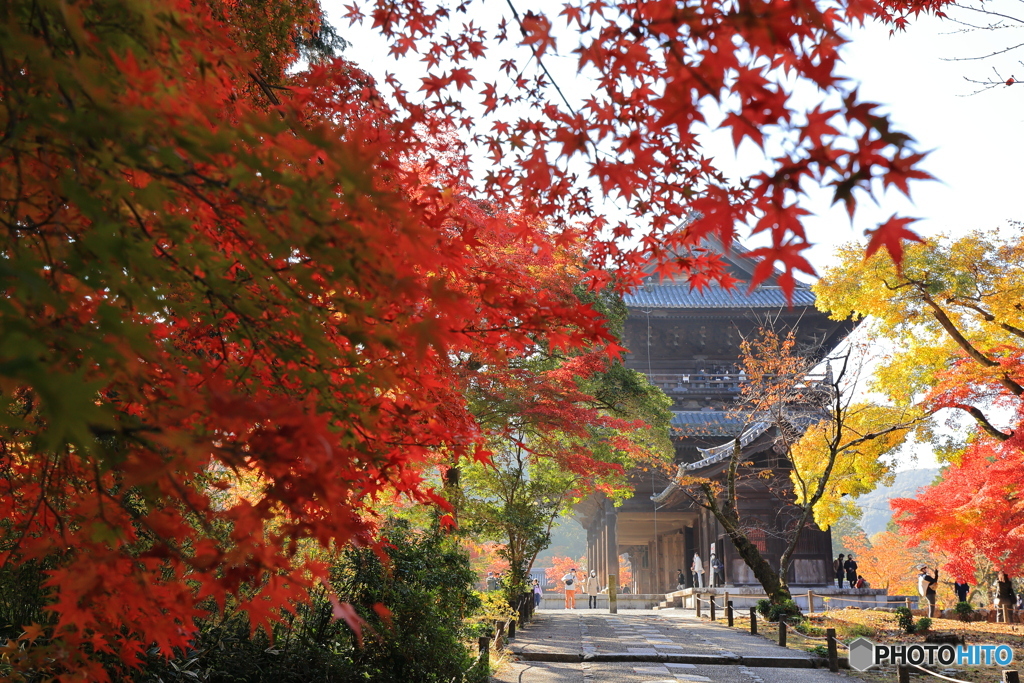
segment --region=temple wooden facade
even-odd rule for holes
[[[713,478],[721,475],[736,439],[740,440],[745,460],[775,473],[776,485],[786,477],[788,463],[774,451],[774,430],[734,411],[742,381],[740,341],[766,324],[778,331],[794,328],[801,343],[828,352],[852,329],[852,323],[832,321],[814,308],[814,295],[807,286],[798,285],[789,305],[781,289],[771,281],[748,293],[747,288],[753,265],[740,249],[726,256],[732,275],[744,282],[728,292],[714,285],[698,292],[685,283],[660,282],[653,276],[645,286],[626,298],[629,315],[626,325],[627,366],[645,374],[673,399],[675,458],[679,473]],[[619,508],[599,493],[578,504],[575,515],[587,531],[589,565],[604,577],[617,572],[619,554],[628,555],[633,573],[633,592],[660,593],[675,589],[678,569],[684,571],[686,587],[692,585],[691,564],[695,551],[703,559],[706,586],[710,578],[709,555],[713,548],[724,565],[725,585],[753,585],[757,582],[711,513],[693,504],[673,482],[674,478],[658,472],[632,472],[635,494]],[[757,526],[747,534],[776,568],[784,548],[784,535],[794,509],[779,498],[778,487],[752,477],[739,488],[741,514]],[[831,585],[831,533],[812,527],[802,532],[788,578],[791,585]]]

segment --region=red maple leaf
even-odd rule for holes
[[[882,247],[886,249],[895,264],[899,267],[902,261],[904,240],[923,242],[922,238],[916,233],[906,228],[906,226],[920,219],[913,218],[897,218],[895,214],[874,230],[869,230],[864,233],[870,237],[865,253],[865,258],[869,258]]]

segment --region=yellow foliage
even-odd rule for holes
[[[818,485],[831,461],[831,472],[826,484],[824,494],[815,506],[815,521],[823,528],[831,526],[849,509],[842,496],[854,498],[871,491],[878,485],[891,483],[891,470],[880,458],[902,444],[911,430],[910,423],[916,415],[910,411],[890,406],[866,404],[851,405],[840,417],[841,423],[834,420],[823,420],[807,429],[797,443],[792,447],[790,456],[795,467],[791,475],[798,503],[805,504],[816,492]],[[892,428],[899,425],[909,425],[903,428]]]

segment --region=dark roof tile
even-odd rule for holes
[[[721,411],[674,411],[671,426],[682,431],[680,436],[692,435],[697,436],[738,436],[746,423],[746,421],[727,412]]]
[[[693,289],[687,284],[652,284],[646,285],[625,296],[626,306],[638,308],[679,308],[702,309],[727,308],[732,309],[769,308],[785,308],[790,305],[780,287],[759,287],[752,292],[748,293],[745,285],[741,282],[735,289],[728,290],[712,285],[701,290]],[[798,287],[793,293],[792,306],[814,306],[815,295],[805,287]]]

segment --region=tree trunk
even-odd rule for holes
[[[746,536],[732,520],[724,519],[724,515],[720,516],[716,512],[716,517],[724,527],[737,552],[751,570],[767,595],[770,602],[778,604],[792,597],[788,587],[780,576],[764,558],[758,549]]]

